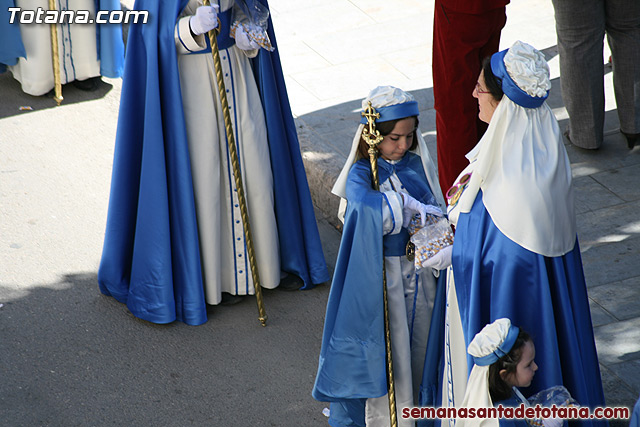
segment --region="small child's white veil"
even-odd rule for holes
[[[414,97],[410,94],[398,88],[390,86],[379,86],[372,90],[367,97],[362,102],[362,107],[363,111],[367,107],[370,100],[373,107],[377,109],[390,106],[408,103],[416,103]],[[332,193],[341,197],[340,205],[338,213],[338,218],[343,222],[346,209],[346,186],[348,174],[354,162],[360,158],[358,154],[357,148],[365,125],[361,122],[353,139],[351,149],[348,157],[332,189]],[[421,157],[423,166],[430,188],[439,204],[441,209],[445,212],[446,208],[444,200],[438,181],[436,168],[425,142],[419,129],[417,132],[418,146],[414,152]]]
[[[501,318],[486,326],[476,335],[469,345],[467,350],[474,360],[474,366],[469,377],[463,401],[460,407],[467,408],[492,408],[493,404],[489,390],[489,366],[497,361],[511,350],[519,334],[519,328],[512,325],[508,318]],[[485,427],[497,427],[499,423],[499,418],[473,419],[458,418],[456,422],[456,427],[480,426]]]

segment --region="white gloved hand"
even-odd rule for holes
[[[235,38],[236,46],[240,49],[245,51],[259,49],[260,45],[255,41],[249,38],[243,27],[240,24],[236,29],[235,34]]]
[[[201,6],[196,9],[195,15],[191,16],[189,22],[191,31],[196,35],[201,35],[217,27],[218,23],[217,15],[218,5],[212,5],[210,6]]]
[[[560,418],[546,418],[548,419],[543,419],[543,426],[546,427],[562,427],[564,423],[564,420]]]
[[[403,200],[403,227],[407,227],[415,213],[420,215],[420,222],[421,226],[424,226],[426,222],[428,214],[439,216],[443,216],[443,212],[438,207],[424,204],[418,201],[407,193],[400,193]]]
[[[430,267],[437,270],[443,270],[450,266],[452,262],[452,250],[453,246],[449,245],[439,251],[432,257],[423,263],[423,267]]]

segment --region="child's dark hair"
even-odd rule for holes
[[[398,121],[406,119],[407,117],[399,119],[376,123],[376,128],[380,133],[381,136],[386,136],[391,133],[395,126]],[[361,158],[369,159],[368,150],[369,146],[361,135],[357,150]],[[414,133],[413,142],[409,150],[413,150],[417,147],[418,141],[417,134],[419,121],[417,116],[412,116],[415,120],[415,128]]]
[[[501,82],[495,75],[491,67],[491,56],[484,58],[482,65],[482,69],[484,72],[484,78],[486,87],[489,92],[494,99],[499,102],[502,98],[504,94],[502,89]]]
[[[516,373],[517,366],[521,359],[525,343],[532,340],[531,336],[524,330],[520,328],[518,336],[509,353],[490,365],[488,377],[490,394],[493,402],[498,402],[510,398],[513,394],[512,388],[503,378],[500,374],[500,370],[506,370],[505,377]]]

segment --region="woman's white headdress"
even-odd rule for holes
[[[493,404],[489,391],[488,377],[489,373],[489,366],[509,353],[517,339],[519,332],[519,328],[513,325],[508,318],[501,318],[486,326],[476,335],[469,345],[467,352],[473,357],[474,365],[468,381],[464,399],[461,407],[468,408],[492,408]],[[478,419],[461,419],[457,419],[456,426],[460,427],[469,426],[498,426],[500,421],[496,418]]]
[[[366,109],[369,101],[379,114],[380,118],[376,119],[376,123],[405,118],[419,115],[418,103],[411,94],[392,86],[379,86],[372,90],[362,102],[362,110]],[[353,139],[349,156],[332,189],[332,193],[341,197],[341,201],[338,216],[343,222],[346,206],[346,185],[348,174],[354,162],[358,160],[358,146],[366,121],[363,117]],[[418,129],[417,133],[418,143],[416,153],[421,156],[423,167],[432,191],[441,208],[445,209],[444,200],[439,185],[435,166],[432,160],[423,137]]]
[[[491,70],[497,78],[505,95],[499,103],[491,119],[488,129],[478,144],[467,156],[473,166],[471,179],[459,202],[461,212],[470,212],[478,192],[482,189],[484,205],[498,229],[511,240],[528,250],[546,256],[561,256],[574,249],[576,238],[576,224],[571,169],[556,118],[545,101],[551,86],[548,66],[542,54],[530,45],[518,41],[511,48],[494,54],[491,59]]]

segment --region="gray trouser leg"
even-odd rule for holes
[[[592,149],[598,148],[602,144],[604,119],[603,44],[605,29],[605,15],[604,0],[552,0],[555,12],[560,64],[562,95],[569,117],[570,137],[573,144],[583,148]]]
[[[608,41],[612,52],[614,88],[621,131],[630,134],[640,133],[640,0],[609,0],[605,2],[606,16],[606,29]]]

